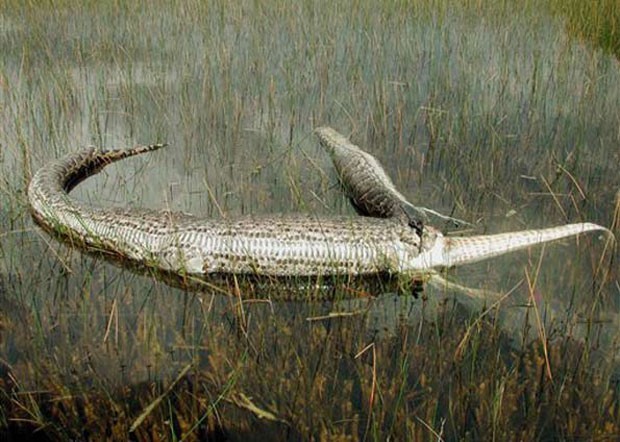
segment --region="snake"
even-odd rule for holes
[[[378,161],[332,128],[322,127],[315,130],[321,145],[329,151],[342,179],[350,185],[352,200],[365,216],[302,214],[273,214],[258,216],[247,215],[228,218],[208,218],[180,212],[132,208],[108,208],[87,204],[70,196],[71,190],[112,163],[163,148],[165,144],[139,145],[124,149],[84,148],[47,163],[33,175],[27,190],[30,212],[36,224],[66,244],[110,258],[125,265],[160,272],[178,280],[209,283],[222,275],[266,278],[271,281],[304,278],[397,277],[418,280],[437,269],[472,263],[547,242],[591,231],[610,231],[603,226],[586,222],[541,229],[462,237],[444,235],[440,230],[420,221],[403,211],[406,200],[396,189]]]

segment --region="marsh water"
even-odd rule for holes
[[[618,433],[620,343],[618,255],[595,233],[447,272],[449,281],[506,295],[497,304],[431,285],[418,297],[400,293],[367,293],[337,302],[241,302],[239,293],[186,292],[59,244],[36,227],[29,216],[25,189],[32,173],[53,158],[90,144],[111,148],[167,141],[169,148],[115,164],[77,187],[72,196],[99,206],[148,207],[219,217],[247,214],[303,212],[356,215],[340,189],[332,166],[311,132],[315,126],[330,125],[379,159],[397,186],[412,201],[475,224],[462,234],[506,231],[590,220],[618,231],[620,176],[620,62],[566,33],[561,20],[529,9],[512,14],[426,8],[387,2],[376,10],[371,3],[276,2],[172,2],[153,7],[65,2],[58,7],[2,6],[0,17],[0,258],[0,355],[3,377],[3,426],[24,422],[57,438],[84,435],[70,426],[82,422],[96,435],[99,428],[111,428],[110,437],[126,434],[132,422],[189,364],[194,381],[150,413],[144,426],[191,437],[220,428],[233,438],[248,434],[287,438],[370,437],[518,438]],[[114,406],[71,414],[52,405],[73,398],[105,397]],[[148,384],[146,399],[128,399],[123,387]],[[146,439],[139,425],[134,436]],[[178,404],[190,401],[194,412]]]

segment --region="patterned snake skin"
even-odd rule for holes
[[[458,225],[470,225],[467,222],[450,217],[424,207],[415,206],[411,203],[398,191],[389,177],[376,158],[351,143],[348,139],[331,128],[323,127],[315,129],[315,133],[321,144],[330,156],[343,186],[357,212],[362,215],[383,218],[396,217],[415,228],[419,228],[428,221],[428,215]]]
[[[447,238],[429,225],[417,230],[394,214],[399,210],[393,203],[394,195],[399,195],[375,159],[364,152],[371,161],[369,167],[360,167],[357,178],[349,176],[350,180],[364,182],[368,176],[383,172],[370,186],[385,189],[384,195],[365,207],[372,216],[378,207],[389,218],[355,217],[321,217],[309,215],[276,215],[261,217],[241,217],[234,219],[207,219],[186,214],[151,210],[109,209],[89,206],[71,198],[68,193],[79,183],[115,161],[159,149],[165,145],[151,145],[122,150],[105,150],[90,148],[70,154],[43,167],[35,174],[28,188],[28,197],[33,218],[43,228],[69,244],[112,256],[125,262],[175,275],[207,281],[213,276],[220,274],[276,277],[396,274],[423,274],[435,268],[470,263],[545,242],[589,231],[606,229],[596,224],[584,223],[538,230],[463,238]],[[337,134],[334,130],[322,128],[316,133],[323,140],[325,134]],[[342,136],[330,139],[343,147],[349,142]]]

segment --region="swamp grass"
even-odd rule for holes
[[[275,212],[354,213],[337,187],[330,161],[311,134],[315,127],[329,124],[378,157],[400,190],[414,202],[477,223],[477,231],[497,232],[587,220],[618,229],[620,174],[620,69],[613,50],[615,9],[606,6],[583,11],[578,3],[494,1],[370,1],[113,2],[66,2],[3,2],[0,11],[0,119],[0,298],[0,425],[7,434],[53,439],[264,439],[533,440],[612,439],[620,434],[617,252],[608,253],[600,264],[604,243],[595,234],[449,272],[449,279],[509,295],[497,306],[465,298],[447,289],[428,287],[420,298],[392,295],[333,303],[244,302],[210,293],[186,293],[61,246],[34,227],[27,210],[25,189],[32,172],[50,159],[88,144],[113,147],[168,141],[168,149],[117,164],[76,188],[75,197],[94,204],[182,210],[213,217]],[[598,49],[598,37],[609,27],[613,49]]]
[[[578,36],[586,41],[590,41],[595,45],[613,54],[620,59],[620,9],[616,0],[598,0],[594,2],[581,2],[577,0],[569,0],[567,1],[550,1],[549,4],[552,10],[566,18],[567,28],[570,33]]]

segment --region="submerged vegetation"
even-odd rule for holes
[[[61,0],[50,2],[6,0],[0,4],[0,292],[0,434],[47,439],[259,439],[532,440],[613,439],[620,436],[620,288],[617,253],[593,236],[447,272],[450,280],[502,294],[499,302],[465,297],[448,288],[428,287],[419,297],[363,292],[345,293],[335,303],[242,302],[234,288],[228,297],[215,292],[190,293],[169,287],[149,275],[137,275],[58,244],[33,226],[24,193],[33,171],[52,158],[92,143],[110,148],[168,141],[170,149],[113,166],[78,188],[75,197],[94,204],[180,210],[217,217],[251,213],[292,212],[354,213],[338,188],[331,165],[311,134],[314,126],[332,125],[378,158],[404,194],[414,202],[477,224],[478,231],[496,232],[582,221],[597,222],[619,233],[620,67],[618,60],[618,10],[613,1],[418,0],[414,1],[218,1],[138,2]]]

